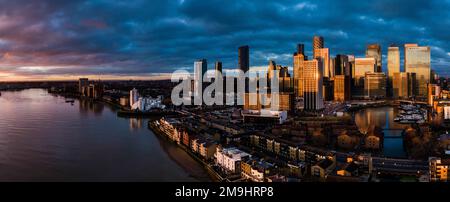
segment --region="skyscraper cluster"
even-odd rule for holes
[[[314,111],[324,108],[324,101],[338,101],[343,102],[355,99],[377,99],[389,97],[398,98],[427,98],[431,78],[430,57],[430,48],[416,44],[404,44],[404,71],[401,71],[400,47],[393,45],[387,48],[387,73],[383,72],[383,56],[381,44],[368,44],[365,53],[365,57],[355,57],[354,55],[338,54],[334,57],[330,57],[330,49],[325,46],[325,39],[321,36],[314,36],[312,42],[312,60],[306,54],[304,44],[298,44],[293,57],[293,73],[292,78],[287,68],[277,64],[273,61],[269,61],[267,74],[269,86],[271,80],[276,77],[279,81],[279,92],[290,93],[299,100],[303,100],[303,109]],[[249,46],[240,46],[238,50],[238,69],[248,73],[250,67],[249,54]],[[206,71],[206,60],[195,61],[195,78],[200,79]],[[222,72],[222,63],[217,62],[215,66],[218,71]],[[246,92],[248,92],[248,78],[246,78]]]

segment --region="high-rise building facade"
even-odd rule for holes
[[[370,99],[375,98],[385,98],[386,96],[386,77],[385,73],[379,72],[373,72],[371,73],[366,71],[364,89],[365,93],[365,97]]]
[[[352,91],[352,97],[355,98],[364,98],[365,96],[364,85],[365,87],[365,77],[367,72],[372,73],[373,73],[376,67],[376,60],[373,58],[355,58],[354,61],[354,66],[353,71],[354,73]]]
[[[405,68],[405,72],[416,73],[417,92],[414,94],[418,97],[426,98],[427,94],[427,84],[430,83],[430,61],[431,63],[430,56],[431,58],[430,51],[430,47],[422,46],[418,46],[418,44],[405,44],[405,56],[404,60]]]
[[[410,85],[408,81],[410,80],[408,78],[410,74],[405,72],[397,72],[395,73],[394,73],[392,78],[393,90],[393,97],[397,99],[400,98],[408,98],[409,96],[408,91],[409,87],[408,86]]]
[[[400,52],[399,47],[392,45],[388,48],[388,61],[387,65],[388,77],[388,91],[390,96],[393,95],[393,80],[394,74],[400,72]]]
[[[316,51],[314,50],[319,49],[325,48],[324,47],[324,38],[321,36],[314,36],[313,39],[313,57],[315,60],[316,56]]]
[[[279,80],[279,91],[282,92],[292,92],[293,89],[291,83],[291,77],[289,73],[288,67],[281,67],[280,65]]]
[[[358,86],[360,86],[364,84],[364,79],[365,75],[367,72],[371,73],[375,72],[376,64],[376,60],[373,58],[355,58],[355,66],[354,70],[355,80],[355,84]]]
[[[428,84],[428,104],[431,106],[433,106],[434,102],[434,100],[439,98],[440,92],[440,86],[439,86],[436,84]]]
[[[205,73],[206,75],[207,67],[207,60],[205,59],[201,59],[194,62],[194,80],[193,78],[194,86],[194,91],[196,96],[201,95],[201,94],[203,90],[203,80]],[[198,97],[196,98],[203,100],[202,98]]]
[[[296,54],[298,54],[305,55],[304,48],[304,44],[297,44],[297,50]]]
[[[305,61],[303,62],[304,92],[304,110],[318,110],[323,109],[324,105],[323,104],[323,96],[322,92],[323,88],[323,83],[322,65],[320,60],[314,59],[313,60]]]
[[[366,52],[366,56],[367,58],[372,57],[370,58],[375,58],[376,62],[376,67],[375,72],[382,72],[382,59],[381,46],[378,44],[369,44],[367,47]]]
[[[351,94],[350,84],[349,80],[350,80],[349,76],[343,75],[336,75],[334,78],[334,100],[337,101],[348,101],[351,99],[350,92]]]
[[[306,60],[304,55],[297,52],[297,53],[294,54],[293,59],[293,79],[294,91],[294,95],[297,97],[303,97],[303,61]]]
[[[238,48],[238,63],[239,69],[243,71],[244,73],[248,71],[249,69],[249,46],[242,46]]]
[[[326,77],[330,78],[331,74],[330,69],[330,64],[329,49],[327,48],[315,48],[314,51],[314,59],[320,59],[322,62],[323,68],[322,66],[323,76]]]
[[[350,66],[349,59],[347,55],[342,55],[338,54],[337,56],[336,54],[334,65],[334,74],[337,75],[344,75],[351,76]]]
[[[139,94],[137,89],[133,88],[130,92],[130,96],[129,101],[130,107],[131,107],[137,102],[139,98]]]

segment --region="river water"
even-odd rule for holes
[[[77,100],[72,104],[66,103],[64,98],[48,94],[46,90],[40,89],[29,89],[21,91],[3,92],[0,98],[0,181],[208,181],[209,177],[202,167],[186,153],[175,145],[154,135],[147,127],[147,120],[122,118],[117,117],[115,109],[103,104]]]

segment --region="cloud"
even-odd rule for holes
[[[366,45],[370,43],[381,43],[385,55],[390,44],[416,43],[432,47],[432,67],[444,75],[450,75],[447,71],[450,51],[450,11],[450,2],[435,0],[428,1],[410,0],[384,0],[369,2],[352,0],[344,1],[329,0],[319,1],[269,0],[263,2],[246,0],[189,0],[177,1],[155,0],[151,1],[141,0],[124,1],[80,0],[43,1],[20,0],[14,1],[0,0],[0,71],[10,74],[30,76],[34,74],[56,76],[92,74],[100,74],[133,75],[159,73],[170,73],[177,69],[192,68],[194,59],[203,58],[208,59],[210,66],[217,60],[221,60],[226,68],[235,68],[237,64],[237,46],[250,45],[251,66],[267,66],[269,59],[276,60],[277,64],[292,66],[291,54],[295,51],[296,43],[304,43],[307,53],[311,56],[311,42],[314,34],[325,36],[325,44],[330,50],[330,55],[345,54],[364,55]]]
[[[294,10],[313,10],[317,9],[317,5],[309,3],[310,2],[303,2],[296,4],[294,8],[296,9]]]

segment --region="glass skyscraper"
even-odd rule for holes
[[[427,85],[430,81],[430,61],[431,63],[430,56],[431,58],[430,51],[430,47],[424,46],[418,46],[418,44],[405,44],[405,72],[416,73],[416,79],[417,87],[415,91],[415,95],[419,97],[426,97],[428,93],[427,92],[428,90]]]

